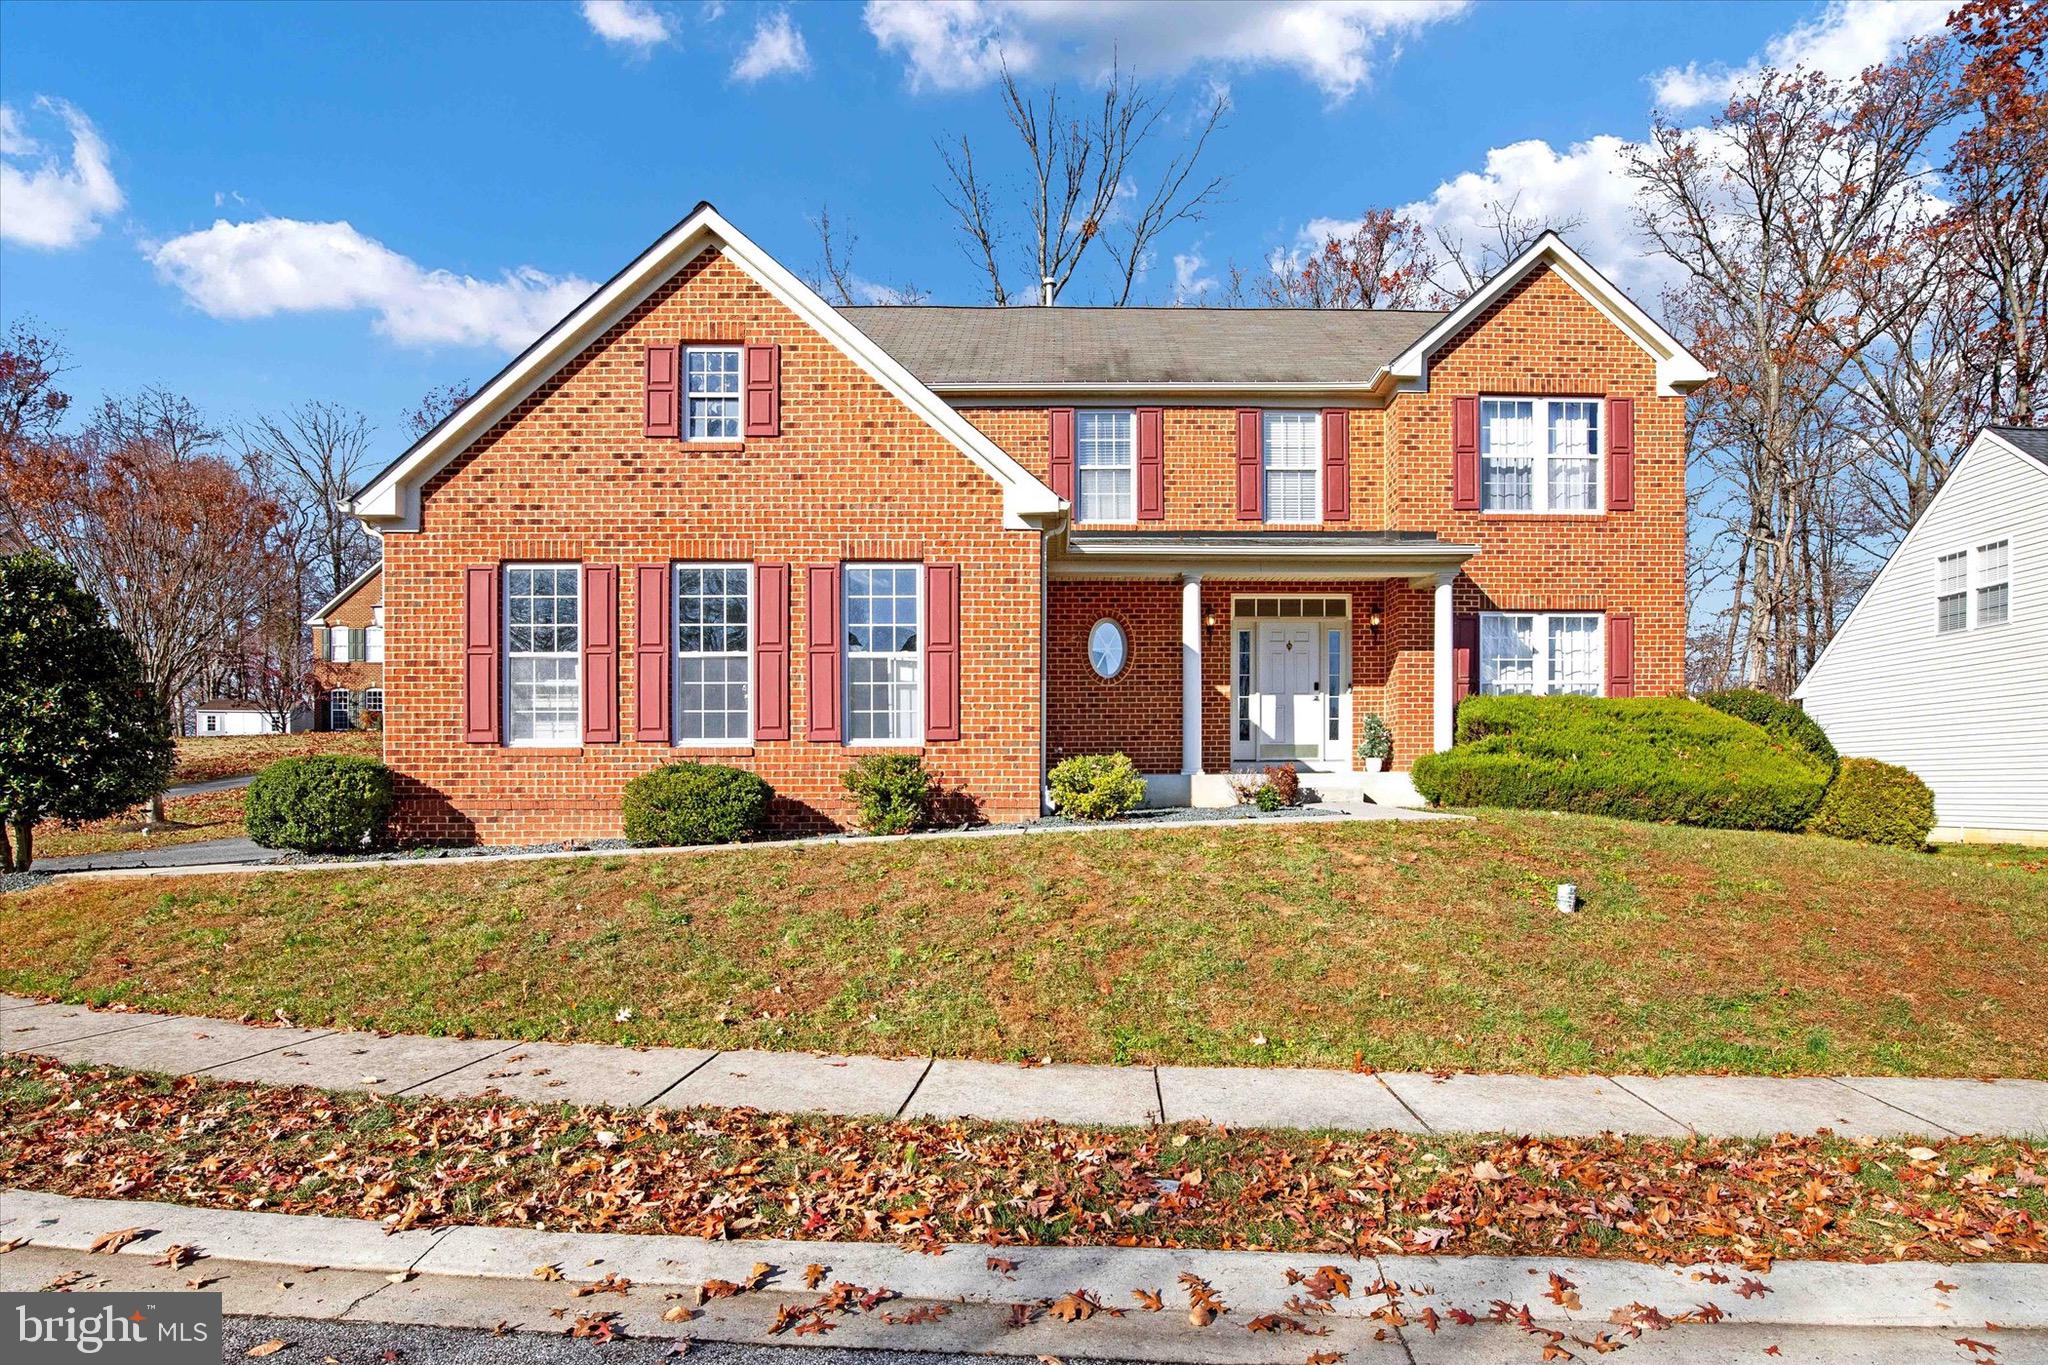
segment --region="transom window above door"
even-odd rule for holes
[[[1481,509],[1489,512],[1594,513],[1600,511],[1601,463],[1601,401],[1596,399],[1566,399],[1492,398],[1480,402]]]
[[[686,439],[697,440],[738,440],[741,436],[742,393],[742,360],[740,347],[691,347],[684,350]]]
[[[1321,444],[1319,414],[1306,411],[1270,410],[1263,412],[1263,519],[1268,522],[1313,523],[1320,521]]]
[[[1075,412],[1075,520],[1082,522],[1127,522],[1135,519],[1136,446],[1134,414],[1128,410],[1082,410]]]

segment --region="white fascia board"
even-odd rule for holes
[[[1658,393],[1668,396],[1689,394],[1715,376],[1682,345],[1552,231],[1545,234],[1374,376],[1374,387],[1426,390],[1430,358],[1536,266],[1547,263],[1584,298],[1647,352],[1655,361]]]
[[[1291,577],[1322,575],[1377,579],[1422,577],[1454,569],[1480,551],[1477,545],[1441,544],[1426,546],[1392,544],[1370,546],[1302,543],[1282,545],[1252,543],[1194,547],[1140,535],[1111,541],[1097,540],[1084,550],[1068,544],[1048,560],[1048,574],[1054,578],[1157,576],[1192,573],[1258,577]]]
[[[382,572],[381,556],[379,562],[370,567],[321,606],[308,619],[305,624],[315,627],[324,627],[326,616],[334,610],[345,600],[359,589],[374,575]]]
[[[1004,525],[1021,529],[1058,519],[1067,504],[952,409],[810,289],[737,230],[707,203],[701,206],[594,293],[362,491],[350,505],[356,515],[380,531],[418,530],[420,489],[440,469],[623,316],[705,250],[721,249],[734,263],[988,473],[1004,491]]]
[[[995,384],[979,383],[934,383],[930,388],[954,403],[983,398],[991,406],[1045,406],[1090,399],[1113,399],[1138,405],[1150,398],[1173,404],[1232,404],[1234,400],[1249,400],[1247,405],[1325,400],[1350,406],[1380,405],[1383,396],[1373,383],[1291,382],[1024,382]]]

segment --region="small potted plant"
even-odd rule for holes
[[[1367,713],[1361,719],[1361,738],[1356,752],[1364,772],[1381,772],[1392,756],[1392,740],[1391,733],[1381,717],[1374,713]]]

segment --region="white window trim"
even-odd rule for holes
[[[2015,540],[2010,534],[1999,534],[1983,540],[1970,550],[1968,586],[1970,629],[1997,630],[2011,625],[2015,617],[2016,596],[2014,590]],[[1995,586],[2002,582],[2006,590],[2005,616],[2001,621],[1986,623],[1979,619],[1979,589]],[[1982,576],[1983,570],[1978,561],[1985,550],[2002,544],[2005,550],[2005,569],[2001,579],[1987,581]]]
[[[384,629],[380,624],[365,628],[365,636],[364,663],[380,663],[384,661]]]
[[[1324,463],[1326,455],[1319,409],[1269,407],[1260,410],[1260,513],[1262,522],[1277,525],[1320,525],[1325,519],[1324,494]],[[1269,414],[1306,414],[1312,419],[1309,424],[1314,440],[1316,458],[1310,472],[1315,511],[1310,518],[1280,520],[1273,517],[1266,496],[1267,478],[1271,471],[1269,450],[1266,438],[1266,419]]]
[[[739,442],[744,438],[746,421],[746,384],[744,347],[738,344],[707,344],[683,345],[679,359],[679,421],[683,442],[701,444],[730,444]],[[713,352],[733,354],[737,359],[735,371],[739,378],[739,390],[731,396],[737,405],[735,434],[728,436],[693,436],[690,431],[689,355]],[[726,398],[724,394],[702,394],[706,398]]]
[[[1075,524],[1080,525],[1136,525],[1138,518],[1138,417],[1134,408],[1101,407],[1077,409],[1074,448],[1074,462]],[[1127,518],[1105,518],[1083,517],[1081,492],[1083,467],[1080,462],[1080,445],[1079,422],[1082,414],[1099,414],[1122,415],[1129,419],[1130,441],[1129,451],[1130,455],[1128,492],[1131,515]]]
[[[330,730],[349,729],[354,728],[353,710],[353,697],[349,689],[337,688],[330,691],[328,698],[328,723]],[[336,702],[341,701],[340,715],[338,721],[336,715]]]
[[[1531,402],[1534,406],[1535,443],[1533,449],[1532,506],[1525,509],[1485,507],[1486,465],[1489,456],[1480,455],[1479,470],[1482,515],[1508,517],[1590,517],[1607,515],[1608,449],[1607,411],[1604,399],[1594,395],[1520,395],[1496,393],[1479,395],[1481,432],[1485,426],[1484,407],[1487,402]],[[1600,450],[1594,455],[1595,473],[1592,509],[1551,509],[1547,441],[1551,403],[1592,403],[1596,409]]]
[[[584,578],[581,564],[564,561],[525,561],[503,564],[498,579],[500,630],[499,651],[502,680],[499,701],[504,748],[579,749],[583,747],[582,704],[586,682],[581,666],[586,624],[583,596]],[[578,659],[575,712],[577,719],[571,739],[539,738],[515,739],[511,737],[512,719],[512,681],[509,608],[510,599],[509,580],[514,570],[555,569],[573,569],[578,616],[577,649],[570,653]],[[557,652],[520,657],[565,657]]]
[[[1293,761],[1312,771],[1354,772],[1357,767],[1352,749],[1356,698],[1353,694],[1353,602],[1348,591],[1323,593],[1232,592],[1229,643],[1231,763],[1258,764]],[[1327,670],[1327,632],[1334,629],[1341,631],[1341,675],[1336,687],[1339,692],[1340,739],[1328,740],[1326,711],[1318,712],[1316,733],[1319,749],[1328,751],[1316,758],[1303,760],[1268,759],[1258,756],[1258,712],[1248,701],[1259,692],[1258,625],[1275,620],[1317,627],[1316,648],[1319,670]],[[1307,601],[1342,599],[1343,609],[1340,615],[1313,614],[1296,617],[1255,616],[1241,613],[1246,602],[1275,598],[1292,598]],[[1248,649],[1250,690],[1245,690],[1240,649]]]
[[[1972,571],[1972,551],[1967,547],[1962,549],[1939,552],[1933,558],[1933,632],[1937,638],[1965,634],[1971,629],[1974,619],[1974,587]],[[1960,625],[1952,629],[1943,629],[1941,612],[1943,600],[1960,595],[1963,600],[1963,619]],[[1962,578],[1960,592],[1945,591],[1943,580],[1944,563],[1960,558],[1962,565]],[[2010,596],[2008,602],[2008,617],[2010,617]]]
[[[688,749],[717,749],[750,748],[755,744],[757,708],[758,585],[756,565],[749,561],[689,561],[678,561],[671,565],[668,590],[671,621],[671,734],[673,747]],[[748,621],[747,646],[745,650],[747,685],[747,729],[741,738],[682,738],[682,662],[679,577],[684,569],[736,569],[745,569]],[[692,657],[733,657],[727,651],[700,653]]]
[[[348,645],[349,628],[331,625],[328,630],[329,661],[337,663],[355,662],[350,656]]]
[[[203,730],[207,733],[218,733],[219,715],[208,712],[203,717]]]
[[[1590,618],[1596,621],[1594,671],[1596,691],[1590,695],[1602,698],[1608,696],[1607,645],[1608,624],[1605,612],[1586,610],[1509,610],[1479,613],[1479,645],[1481,656],[1475,663],[1479,671],[1478,694],[1491,695],[1576,696],[1580,693],[1554,692],[1550,689],[1550,623],[1553,618],[1570,617]],[[1489,618],[1530,617],[1534,623],[1532,630],[1536,646],[1533,665],[1536,690],[1531,693],[1486,693],[1484,654],[1485,620]]]
[[[842,563],[840,579],[841,680],[840,730],[847,747],[888,749],[923,748],[927,729],[928,647],[928,621],[926,595],[926,570],[923,562],[878,560]],[[853,737],[851,700],[854,651],[846,639],[847,579],[853,569],[912,568],[916,601],[917,675],[910,737],[899,739]],[[898,657],[893,655],[863,655],[863,657]]]
[[[1084,646],[1084,654],[1091,673],[1098,681],[1106,682],[1120,679],[1131,665],[1131,645],[1129,632],[1121,621],[1111,616],[1100,616],[1091,624]],[[1113,629],[1118,638],[1121,657],[1117,669],[1105,676],[1095,664],[1094,638],[1105,624]]]
[[[360,694],[362,701],[362,709],[366,714],[373,713],[381,716],[383,712],[383,689],[379,687],[363,689]],[[373,708],[368,701],[373,695],[376,699],[376,704]]]

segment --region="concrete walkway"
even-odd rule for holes
[[[2048,1135],[2048,1081],[1834,1078],[1452,1075],[1290,1069],[1065,1065],[1034,1067],[973,1061],[442,1038],[246,1025],[196,1016],[111,1012],[0,996],[0,1049],[89,1064],[253,1082],[445,1097],[501,1095],[523,1100],[631,1107],[736,1107],[855,1116],[951,1117],[1122,1126],[1203,1121],[1234,1127],[1575,1136],[1600,1135],[1764,1137],[1829,1129],[1844,1136]]]
[[[261,847],[245,836],[200,841],[149,848],[54,857],[36,857],[32,866],[37,873],[72,873],[102,871],[188,871],[193,869],[262,864],[278,856],[275,851]]]
[[[164,794],[167,799],[178,799],[247,787],[255,780],[256,773],[240,775],[167,787]]]

